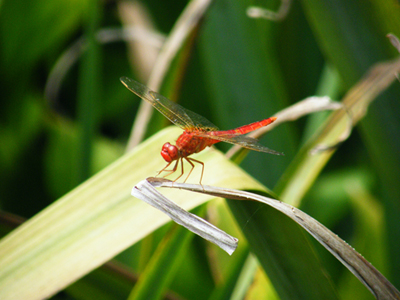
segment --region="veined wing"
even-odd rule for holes
[[[260,142],[256,139],[245,135],[215,135],[215,136],[206,132],[198,132],[197,136],[205,137],[205,138],[217,140],[241,146],[241,147],[261,152],[268,153],[276,155],[284,155],[284,154],[268,148],[259,143]]]
[[[214,131],[219,129],[213,124],[205,118],[191,111],[184,108],[178,104],[155,92],[150,90],[150,89],[142,84],[131,79],[127,77],[121,77],[120,79],[123,84],[132,92],[144,100],[148,102],[168,119],[173,123],[185,130],[192,131],[196,129],[200,129],[208,131]]]

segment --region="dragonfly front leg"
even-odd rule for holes
[[[179,159],[178,159],[175,164],[173,169],[171,170],[165,170],[171,165],[172,161],[167,164],[164,168],[157,173],[156,177],[162,173],[163,172],[168,172],[168,174],[164,175],[163,178],[164,178],[175,172],[177,170],[177,166],[179,161]]]

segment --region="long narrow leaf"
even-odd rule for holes
[[[160,145],[167,140],[173,140],[180,131],[176,128],[170,128],[153,137],[63,197],[12,232],[0,241],[0,299],[42,299],[54,294],[95,268],[99,266],[162,225],[169,221],[167,217],[141,201],[130,196],[130,190],[134,184],[149,175],[154,175],[164,164],[159,154]],[[219,185],[251,189],[261,189],[262,187],[219,153],[211,149],[198,156],[206,163],[204,181]],[[209,196],[189,196],[182,192],[176,202],[186,209],[190,209],[208,200]],[[195,170],[192,175],[192,180],[200,175],[200,170]]]
[[[396,79],[395,74],[400,68],[400,59],[390,62],[376,65],[364,78],[347,93],[342,102],[346,110],[341,110],[334,112],[319,132],[314,137],[299,153],[295,159],[278,187],[278,191],[285,202],[295,205],[303,196],[324,166],[332,155],[334,149],[329,149],[330,147],[339,145],[344,139],[348,137],[350,127],[354,125],[364,117],[371,102]]]
[[[183,189],[236,200],[250,200],[260,202],[269,206],[286,215],[302,227],[309,233],[330,252],[354,274],[371,292],[377,299],[400,299],[400,292],[376,269],[361,255],[354,250],[353,248],[323,225],[302,211],[292,206],[280,201],[270,198],[247,192],[208,186],[203,186],[188,184],[180,184],[168,182],[154,181],[152,185],[166,187]]]

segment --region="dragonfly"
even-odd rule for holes
[[[144,85],[134,80],[127,77],[121,77],[120,80],[130,91],[149,103],[170,121],[184,130],[177,140],[174,146],[168,142],[162,146],[161,155],[167,164],[156,176],[160,175],[163,172],[168,172],[163,176],[166,177],[176,172],[180,162],[181,166],[181,174],[173,181],[175,182],[184,175],[183,159],[191,165],[191,169],[184,182],[188,179],[195,166],[194,163],[202,164],[202,170],[200,180],[201,185],[204,171],[204,163],[188,156],[200,152],[206,148],[222,141],[253,150],[278,155],[284,154],[271,149],[260,144],[257,139],[244,135],[248,133],[270,124],[276,120],[275,116],[230,130],[221,131],[213,124],[208,120],[200,115],[193,112],[168,99],[160,94],[151,90]],[[175,160],[175,164],[172,169],[168,170],[168,168]]]

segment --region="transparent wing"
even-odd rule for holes
[[[198,129],[209,131],[215,131],[219,129],[213,124],[205,118],[191,111],[184,108],[178,104],[155,92],[151,90],[142,84],[131,79],[127,77],[121,77],[120,79],[123,84],[132,92],[144,100],[148,102],[156,109],[161,113],[173,123],[185,130],[192,131]]]
[[[229,143],[243,147],[249,149],[261,152],[268,153],[276,155],[284,155],[284,154],[268,148],[259,143],[260,142],[256,139],[245,135],[231,135],[233,134],[227,135],[211,135],[206,133],[198,132],[200,133],[196,133],[196,135],[210,139],[217,140]]]

